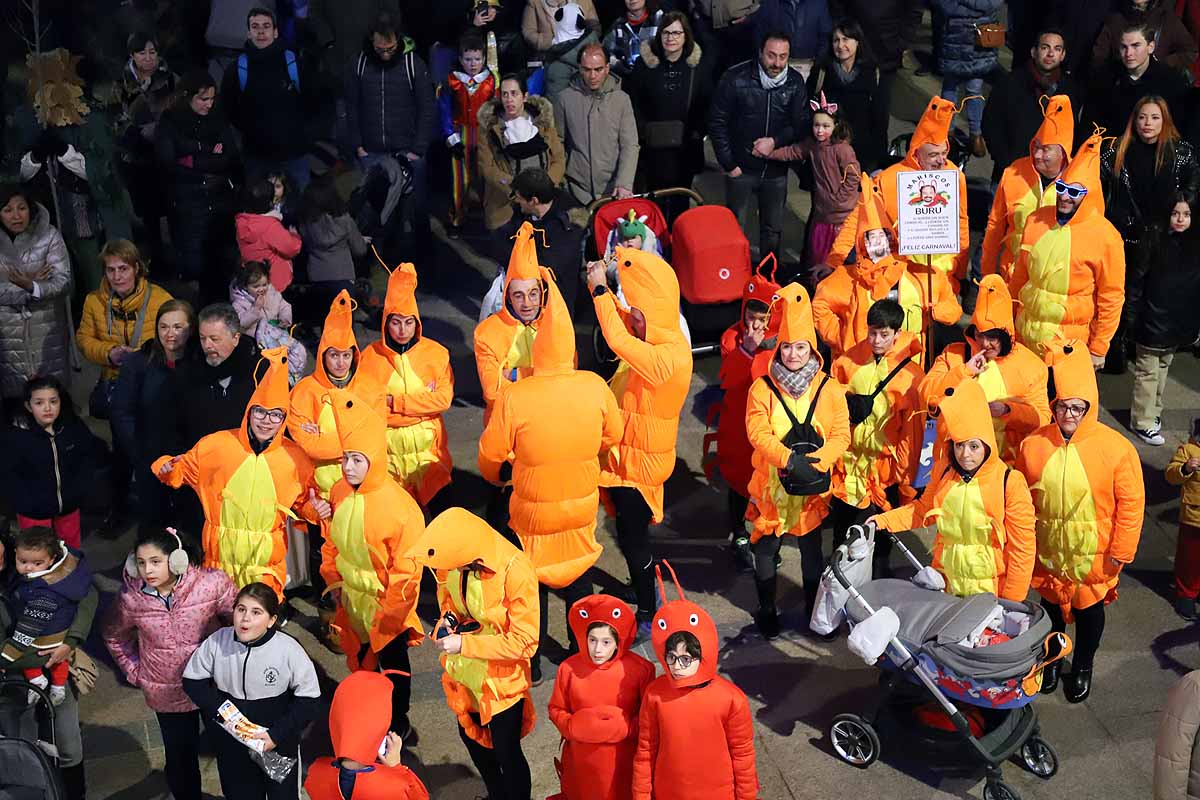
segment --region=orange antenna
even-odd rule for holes
[[[371,250],[374,255],[379,263],[389,275],[393,271],[381,257],[376,249],[374,244],[372,242]]]
[[[778,266],[777,258],[774,251],[770,251],[759,263],[755,270],[758,274],[768,278],[772,283],[776,283],[775,278]],[[771,269],[769,274],[765,274],[762,270],[769,260],[771,263]]]
[[[662,563],[670,573],[671,578],[675,585],[680,600],[687,600],[673,568],[666,559],[662,559]]]

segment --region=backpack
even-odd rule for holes
[[[767,376],[762,377],[781,404],[791,424],[791,428],[782,443],[795,453],[807,455],[820,448],[824,443],[824,439],[816,430],[812,423],[814,412],[825,384],[829,381],[829,376],[822,373],[822,379],[812,399],[804,423],[798,421],[783,398],[779,390]],[[811,463],[800,463],[795,470],[782,469],[778,471],[781,486],[787,494],[795,496],[819,495],[829,491],[831,484],[831,473],[817,470]]]
[[[911,355],[901,361],[875,388],[870,394],[847,393],[846,398],[847,402],[849,419],[852,425],[858,425],[870,416],[875,398],[906,365],[913,360]]]
[[[286,48],[284,52],[287,70],[291,83],[296,90],[300,91],[300,83],[297,58],[294,52]],[[243,92],[246,88],[248,77],[248,60],[246,54],[242,52],[237,59],[237,67],[239,87]]]
[[[414,50],[411,49],[404,53],[404,58],[406,70],[406,74],[410,92],[414,90],[415,54]],[[361,80],[364,74],[367,64],[367,54],[364,52],[359,55],[356,65],[356,77]]]

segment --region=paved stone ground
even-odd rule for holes
[[[884,738],[882,761],[863,771],[842,764],[831,753],[823,733],[834,714],[861,709],[873,697],[878,673],[851,655],[842,640],[828,645],[793,632],[770,644],[755,635],[749,611],[756,605],[750,577],[734,573],[723,548],[727,537],[723,494],[704,479],[700,466],[704,411],[713,396],[717,359],[697,359],[690,400],[680,425],[678,465],[667,489],[669,507],[666,522],[654,531],[655,553],[672,561],[689,593],[712,614],[720,630],[722,671],[749,695],[755,719],[757,760],[763,798],[825,797],[980,798],[982,773],[976,769],[949,775],[930,769],[929,754],[900,754],[899,738]],[[1148,492],[1146,523],[1136,562],[1126,570],[1119,603],[1110,607],[1105,641],[1096,663],[1095,693],[1087,703],[1070,707],[1060,694],[1037,701],[1044,734],[1061,755],[1061,771],[1045,783],[1012,764],[1005,766],[1006,779],[1026,798],[1141,798],[1149,796],[1154,734],[1165,694],[1179,674],[1200,666],[1200,629],[1183,624],[1171,611],[1169,587],[1176,531],[1177,494],[1161,479],[1162,468],[1186,433],[1200,393],[1200,367],[1191,355],[1178,357],[1167,392],[1166,448],[1141,447]],[[478,305],[495,268],[472,255],[470,238],[444,245],[436,268],[422,264],[422,308],[427,334],[446,344],[453,354],[458,396],[446,419],[457,469],[451,490],[458,502],[481,511],[484,486],[475,469],[475,445],[481,422],[479,392],[469,344]],[[162,749],[156,723],[137,692],[112,675],[106,658],[97,690],[82,700],[89,779],[93,799],[138,800],[163,794]],[[412,719],[421,736],[408,758],[436,798],[471,798],[484,793],[442,699],[434,651],[425,645],[415,650]],[[560,739],[544,715],[554,676],[549,670],[546,682],[532,691],[541,718],[524,745],[534,772],[534,797],[541,798],[558,791],[552,760]],[[346,673],[345,665],[313,640],[316,619],[312,607],[300,601],[301,616],[288,628],[317,660],[329,688]],[[906,73],[897,95],[895,129],[909,128],[937,83]],[[590,575],[598,588],[611,590],[628,577],[607,519],[599,534],[607,549]],[[1128,418],[1131,377],[1102,377],[1103,420],[1122,429]],[[113,543],[89,543],[89,554],[111,592],[132,533]],[[785,611],[802,605],[798,554],[790,547],[785,550],[780,605]],[[807,201],[796,192],[784,244],[799,252]],[[306,759],[329,752],[323,718],[310,732],[304,747]],[[551,637],[565,643],[562,603],[551,600]],[[219,796],[215,765],[205,760],[205,791]],[[990,172],[989,161],[969,165],[974,186]],[[698,186],[719,198],[719,180],[706,173]],[[424,619],[433,618],[432,592],[427,585],[423,598]],[[76,382],[82,400],[93,378],[86,373]],[[912,536],[912,545],[925,556],[928,537]],[[89,648],[94,655],[104,652],[95,636]]]

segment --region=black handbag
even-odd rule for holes
[[[912,360],[912,356],[908,356],[901,361],[876,387],[870,394],[847,393],[846,398],[849,415],[849,420],[852,425],[858,425],[870,416],[873,409],[874,400],[892,379]]]
[[[776,386],[766,375],[763,379],[779,400],[791,423],[791,428],[782,443],[801,457],[795,469],[778,469],[780,482],[785,492],[794,496],[818,495],[829,491],[831,484],[831,472],[818,470],[804,458],[824,445],[824,439],[812,425],[812,420],[822,389],[829,379],[828,375],[823,374],[822,379],[813,397],[803,424],[793,414]]]

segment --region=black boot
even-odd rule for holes
[[[754,616],[759,631],[764,638],[769,640],[777,638],[780,633],[778,613],[775,606],[777,577],[773,576],[765,580],[756,579],[756,585],[759,607]]]
[[[1062,661],[1058,660],[1047,666],[1043,670],[1042,686],[1040,690],[1042,694],[1053,694],[1057,689],[1059,685],[1062,665]]]
[[[70,767],[63,767],[59,770],[62,781],[65,800],[86,800],[86,784],[83,763]]]
[[[1075,668],[1064,680],[1064,692],[1069,703],[1080,703],[1087,699],[1090,693],[1092,678],[1092,668]]]

